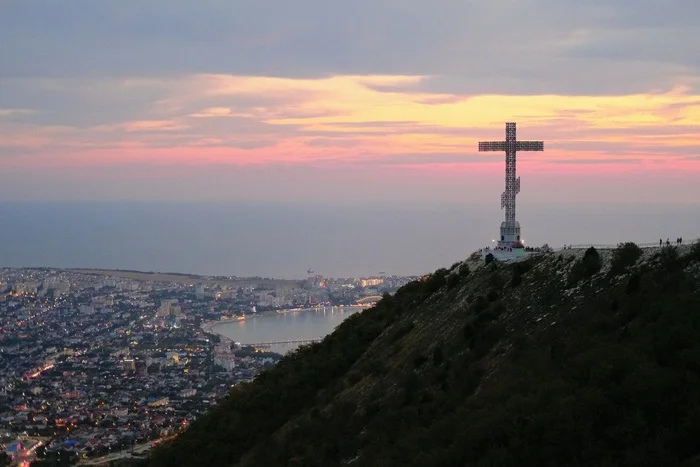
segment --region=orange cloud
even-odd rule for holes
[[[9,117],[15,115],[26,115],[34,113],[34,111],[30,109],[26,109],[4,108],[6,109],[0,108],[0,118],[5,117]]]
[[[191,114],[190,117],[222,117],[231,116],[232,112],[230,108],[224,107],[212,107],[204,109],[200,113]]]
[[[126,122],[118,127],[123,130],[129,132],[154,131],[176,131],[186,129],[187,126],[174,121],[162,120],[140,120],[136,121]]]
[[[0,130],[12,127],[12,145],[46,152],[45,159],[65,157],[74,163],[122,164],[125,160],[181,164],[223,163],[236,164],[282,163],[293,164],[327,161],[358,163],[365,161],[400,161],[406,155],[421,155],[422,161],[413,160],[404,166],[437,166],[430,160],[433,154],[463,155],[466,162],[475,157],[478,140],[502,139],[504,121],[518,121],[520,138],[545,140],[545,153],[532,160],[539,166],[563,171],[563,163],[578,163],[588,169],[593,165],[646,167],[645,163],[680,164],[687,170],[700,170],[700,162],[694,148],[700,148],[700,96],[690,93],[689,88],[677,87],[667,92],[613,96],[571,96],[549,95],[527,96],[484,95],[465,96],[424,92],[420,87],[431,78],[423,76],[338,76],[316,79],[215,75],[195,75],[185,78],[165,80],[131,80],[115,82],[111,87],[117,93],[136,88],[156,88],[165,96],[154,101],[151,109],[123,122],[82,128],[5,121],[20,116],[16,111],[0,110]],[[471,169],[490,162],[475,158]],[[0,149],[11,141],[0,139]],[[452,170],[456,166],[442,164],[443,169]],[[501,162],[502,157],[493,156],[493,162]],[[101,89],[108,90],[110,86],[102,82]]]

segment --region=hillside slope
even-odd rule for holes
[[[324,466],[465,466],[582,466],[700,465],[700,279],[700,246],[642,250],[630,243],[614,251],[574,250],[533,257],[514,264],[463,262],[408,285],[372,308],[352,316],[320,343],[300,349],[257,378],[233,391],[226,401],[192,425],[187,432],[153,454],[149,466]]]

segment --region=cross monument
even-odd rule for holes
[[[516,220],[516,196],[520,191],[520,178],[516,176],[516,151],[544,151],[543,141],[516,141],[516,123],[506,123],[506,141],[479,142],[479,151],[505,151],[506,155],[505,190],[501,196],[501,209],[506,208],[505,221],[501,224],[500,231],[499,247],[511,247],[521,242],[520,224]]]

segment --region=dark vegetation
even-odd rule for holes
[[[619,245],[617,249],[613,253],[610,272],[611,275],[618,275],[625,272],[636,263],[642,254],[642,250],[633,242],[628,242]]]
[[[580,281],[587,279],[599,272],[602,266],[602,260],[598,252],[594,247],[590,247],[585,252],[583,258],[575,263],[570,273],[569,279],[569,283],[571,286],[575,285]]]
[[[444,269],[400,289],[393,297],[386,296],[373,308],[352,316],[320,343],[301,348],[253,381],[234,390],[225,402],[198,421],[176,441],[157,450],[149,466],[191,466],[208,465],[275,466],[691,466],[700,464],[700,246],[687,247],[683,255],[674,247],[663,248],[651,261],[641,261],[637,248],[625,243],[611,254],[609,275],[596,274],[604,267],[600,252],[590,248],[578,261],[564,256],[544,255],[509,265],[495,261],[470,272],[465,266]]]

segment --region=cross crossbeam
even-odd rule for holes
[[[517,141],[516,136],[516,123],[508,122],[506,125],[506,137],[505,141],[499,141],[479,142],[478,148],[480,152],[485,152],[504,151],[506,156],[505,190],[501,196],[501,209],[506,208],[505,221],[501,226],[501,238],[499,242],[500,246],[511,245],[520,241],[520,228],[515,219],[516,207],[516,196],[520,191],[520,178],[516,176],[516,155],[518,151],[544,151],[544,143],[541,141]]]
[[[507,141],[493,141],[489,142],[479,142],[479,151],[484,152],[507,151]],[[516,141],[516,151],[543,151],[544,149],[542,141]]]

